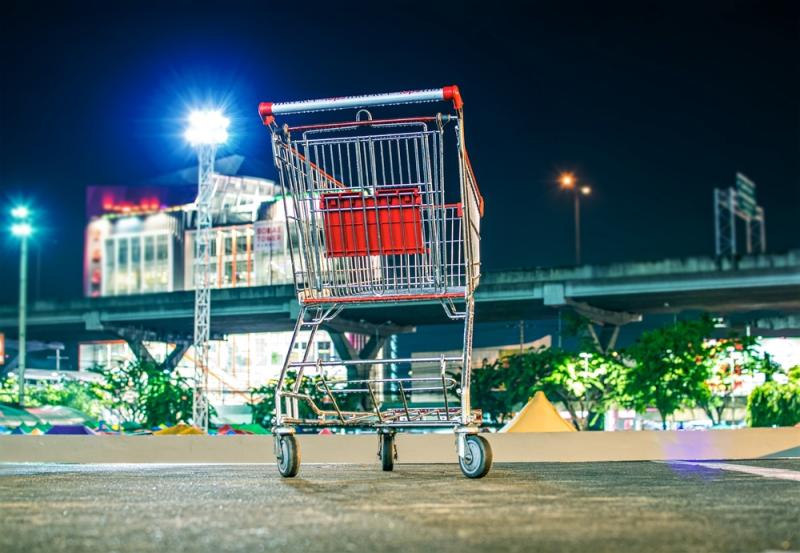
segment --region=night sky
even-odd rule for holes
[[[81,296],[85,185],[134,184],[193,164],[195,157],[181,137],[184,114],[198,101],[221,103],[232,117],[234,141],[221,154],[238,153],[271,168],[268,135],[255,112],[259,100],[275,101],[459,85],[464,96],[468,148],[486,201],[483,249],[485,268],[567,265],[573,260],[572,199],[554,184],[560,170],[572,170],[595,191],[583,204],[584,261],[594,263],[713,254],[712,189],[733,184],[737,169],[755,181],[767,216],[768,249],[776,253],[800,246],[800,6],[797,2],[632,2],[537,2],[524,11],[491,1],[469,6],[456,2],[345,4],[219,2],[205,6],[195,2],[18,3],[0,18],[0,202],[28,199],[39,212],[41,272],[34,247],[31,260],[32,298]],[[16,301],[17,245],[5,235],[1,240],[0,302]]]

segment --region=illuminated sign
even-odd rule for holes
[[[130,201],[116,201],[113,196],[109,195],[103,198],[102,207],[105,213],[136,213],[151,212],[160,210],[161,204],[158,198],[152,197],[141,198],[137,203]]]

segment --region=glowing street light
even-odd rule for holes
[[[210,254],[212,221],[211,204],[214,187],[214,164],[217,146],[227,141],[229,121],[219,110],[200,110],[189,113],[185,138],[196,150],[198,157],[198,192],[196,204],[197,231],[195,235],[195,243],[193,280],[195,291],[194,324],[193,344],[195,361],[194,365],[193,424],[206,431],[208,430],[208,401],[207,392],[209,355],[211,284]]]
[[[189,116],[189,125],[185,132],[185,138],[192,146],[207,145],[217,145],[225,143],[228,138],[228,128],[230,121],[218,110],[200,110],[196,111],[192,111]]]
[[[16,223],[11,226],[11,231],[14,236],[21,238],[27,238],[32,234],[33,230],[31,225],[25,221],[21,223]]]
[[[25,206],[16,206],[11,210],[11,214],[14,219],[24,220],[28,218],[30,214],[29,209]]]
[[[28,238],[33,234],[33,227],[29,221],[30,211],[26,206],[16,206],[10,211],[14,222],[11,227],[11,234],[20,239],[20,271],[19,294],[18,335],[19,350],[18,357],[18,368],[19,382],[18,387],[20,407],[24,405],[24,390],[27,344],[26,335],[27,293]]]
[[[580,225],[580,196],[589,196],[592,191],[591,187],[587,185],[578,186],[577,179],[573,173],[565,172],[560,175],[558,181],[562,189],[572,191],[574,199],[574,214],[575,236],[575,261],[576,265],[580,265],[581,261],[581,248]]]

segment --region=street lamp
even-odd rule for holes
[[[229,120],[218,110],[200,110],[189,113],[185,138],[196,150],[198,158],[198,192],[196,202],[197,232],[195,236],[194,277],[195,296],[193,345],[195,353],[193,407],[193,423],[208,432],[208,400],[207,396],[210,325],[210,304],[211,272],[209,263],[212,225],[211,204],[214,188],[214,163],[217,146],[224,143],[228,137]]]
[[[18,376],[18,394],[18,401],[21,408],[24,404],[24,388],[26,364],[26,352],[27,348],[26,331],[27,291],[28,239],[33,232],[33,227],[29,221],[30,211],[26,206],[16,206],[11,211],[11,215],[14,222],[11,227],[11,233],[20,240],[19,306],[18,321]]]
[[[574,215],[575,237],[575,261],[576,265],[580,265],[581,261],[581,246],[580,223],[580,197],[590,195],[592,191],[591,187],[587,185],[578,185],[575,175],[569,172],[560,174],[559,183],[562,189],[572,191],[574,199]]]

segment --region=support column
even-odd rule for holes
[[[165,370],[174,371],[191,345],[188,341],[181,343],[177,343],[175,348],[166,358],[162,364]]]

